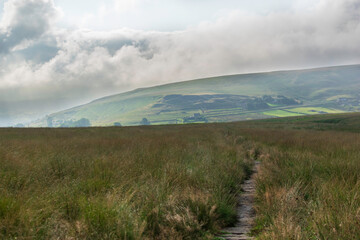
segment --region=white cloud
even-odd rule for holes
[[[126,12],[127,11],[136,9],[142,2],[147,1],[145,0],[114,0],[114,6],[116,11],[120,13],[122,12]]]
[[[48,0],[10,0],[4,4],[4,13],[0,25],[0,53],[9,51],[20,44],[25,44],[24,47],[30,45],[30,41],[37,39],[50,30],[53,24],[59,16],[60,14],[59,10],[54,5],[52,1]]]
[[[36,114],[23,115],[17,119],[28,119],[34,116],[84,102],[105,95],[126,91],[134,88],[210,76],[238,73],[344,64],[360,62],[360,0],[344,0],[338,1],[322,0],[316,7],[288,12],[278,12],[266,15],[259,15],[236,11],[214,22],[205,22],[195,27],[180,32],[154,32],[125,29],[105,32],[99,32],[88,30],[74,30],[52,29],[52,18],[58,14],[51,1],[42,0],[38,1],[11,0],[6,10],[14,13],[6,13],[1,23],[4,29],[3,38],[18,36],[13,44],[5,45],[5,49],[13,48],[26,40],[38,39],[36,45],[32,44],[24,50],[9,52],[0,57],[0,64],[3,68],[0,74],[0,108],[5,109],[16,105],[18,109],[17,113],[22,112],[22,105],[17,103],[24,101],[37,103],[41,101],[46,101],[43,111]],[[28,53],[35,45],[40,59],[47,59],[42,61],[32,59]],[[8,17],[14,16],[30,6],[32,10],[25,17]],[[14,35],[10,29],[25,29],[25,35]],[[49,13],[40,18],[39,13],[45,10]],[[27,110],[35,111],[37,105],[32,108],[26,105]],[[49,48],[54,50],[49,56]],[[35,34],[31,31],[36,26],[35,30]],[[26,6],[25,2],[32,3]]]

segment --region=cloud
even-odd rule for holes
[[[0,24],[0,53],[5,53],[22,43],[29,45],[31,41],[37,39],[50,30],[54,22],[59,15],[59,10],[55,7],[53,2],[49,0],[10,0],[4,4],[4,14]]]
[[[62,109],[100,97],[140,87],[211,76],[240,73],[358,63],[360,62],[360,0],[322,0],[316,6],[306,9],[302,8],[262,15],[258,15],[240,11],[236,11],[213,22],[204,22],[198,26],[175,32],[156,32],[125,29],[103,32],[80,29],[74,30],[60,29],[53,27],[53,17],[59,14],[52,1],[40,0],[35,1],[11,0],[7,4],[1,25],[4,33],[0,39],[12,39],[11,43],[0,46],[4,55],[0,60],[0,110],[7,109],[8,120],[2,122],[29,120],[40,115]],[[33,42],[20,50],[14,47],[29,41]],[[40,104],[42,111],[38,111]],[[25,15],[20,14],[25,11]]]
[[[147,0],[114,0],[114,4],[115,10],[121,13],[121,12],[125,12],[130,10],[134,10],[140,3],[145,1]]]

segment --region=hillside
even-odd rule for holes
[[[218,122],[278,117],[309,115],[323,113],[334,113],[358,111],[360,107],[360,65],[352,65],[315,69],[248,74],[217,77],[176,83],[140,89],[99,99],[84,105],[56,113],[31,124],[32,127],[47,126],[70,126],[75,121],[85,118],[89,120],[93,126],[108,126],[118,122],[124,125],[139,125],[142,118],[146,118],[153,124],[166,124],[204,122]]]

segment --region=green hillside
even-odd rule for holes
[[[360,65],[334,67],[304,70],[274,72],[226,76],[195,80],[140,89],[99,99],[84,105],[50,115],[49,117],[33,123],[32,126],[50,126],[57,127],[70,125],[75,121],[85,118],[89,120],[93,126],[108,126],[118,122],[124,125],[139,125],[142,119],[146,118],[153,124],[164,124],[204,122],[218,122],[265,118],[295,116],[329,113],[351,112],[360,110]]]

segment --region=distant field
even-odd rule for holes
[[[343,113],[344,111],[336,109],[331,108],[317,107],[301,107],[297,108],[293,108],[289,109],[289,111],[297,113],[310,114],[328,113]]]
[[[240,184],[248,175],[255,159],[262,161],[257,186],[256,209],[258,217],[252,234],[261,239],[357,239],[360,233],[360,114],[325,114],[318,115],[228,123],[158,126],[67,129],[0,129],[0,239],[212,239],[221,232],[222,228],[235,223],[237,196],[240,192]]]
[[[268,111],[263,113],[263,114],[276,117],[283,117],[300,116],[304,114],[291,112],[290,111],[280,110],[274,110],[272,111]]]
[[[263,112],[264,115],[272,116],[277,117],[289,117],[307,115],[323,114],[328,113],[345,113],[343,112],[345,111],[332,108],[318,107],[299,107],[295,108],[291,108],[279,110],[275,110]]]

